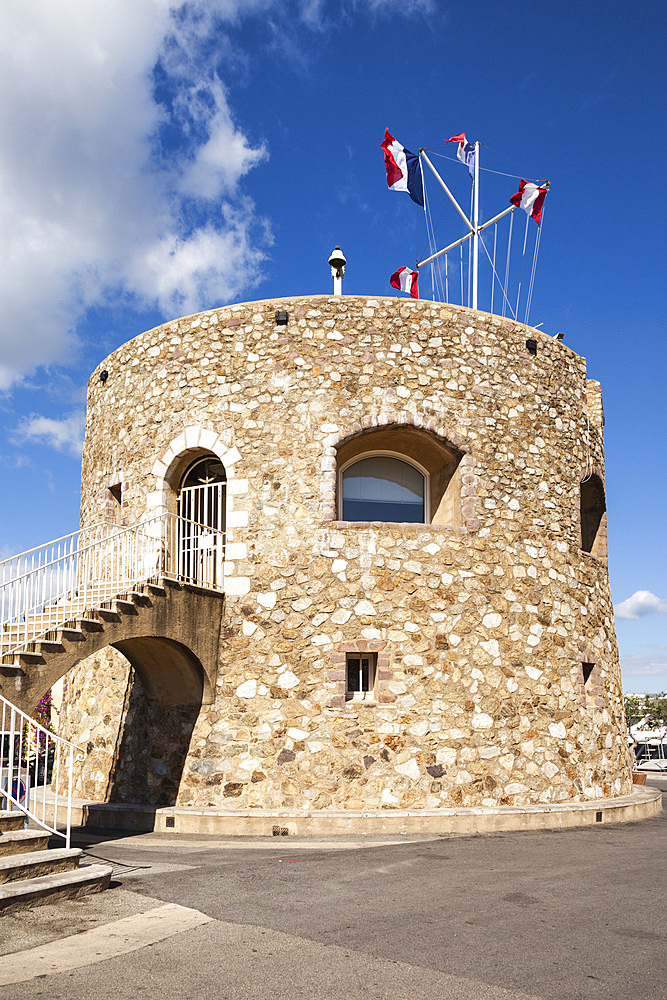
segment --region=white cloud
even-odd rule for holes
[[[187,102],[188,115],[197,120],[208,119],[208,139],[199,146],[191,162],[185,170],[181,182],[181,191],[195,198],[213,199],[232,193],[245,173],[266,158],[267,153],[265,147],[251,148],[243,134],[236,129],[231,119],[225,91],[220,81],[215,78],[208,87],[205,101],[198,89],[188,95]],[[214,107],[210,109],[211,100]]]
[[[406,16],[430,13],[435,10],[435,0],[365,0],[365,4],[370,11],[379,13]]]
[[[667,603],[656,596],[649,591],[643,590],[637,591],[628,598],[615,606],[615,612],[617,617],[623,619],[636,619],[653,614],[667,614]]]
[[[75,412],[68,417],[58,420],[34,414],[20,422],[14,433],[16,440],[41,444],[69,454],[76,458],[80,457],[83,443],[85,419],[83,412]]]
[[[267,5],[266,0],[198,0],[182,7],[168,0],[30,0],[7,0],[0,8],[0,175],[0,252],[4,263],[0,275],[0,390],[39,366],[65,362],[76,347],[75,325],[87,306],[103,304],[116,295],[139,295],[145,304],[168,306],[178,298],[193,310],[228,299],[259,280],[267,245],[267,228],[246,198],[240,211],[224,201],[218,218],[193,225],[187,202],[235,197],[243,176],[266,157],[265,147],[253,144],[234,122],[224,87],[198,49],[201,39],[214,37],[220,20]],[[152,75],[159,61],[177,97],[169,111],[157,102]],[[161,147],[161,129],[167,125],[189,139],[168,151]],[[160,271],[159,288],[147,280],[163,260],[170,266]]]
[[[78,345],[76,327],[87,309],[137,297],[140,308],[160,307],[165,313],[211,307],[247,292],[263,278],[262,267],[271,243],[270,226],[240,189],[246,174],[268,158],[262,138],[253,138],[234,120],[227,89],[216,68],[233,58],[243,61],[228,30],[242,19],[262,14],[282,39],[281,53],[288,52],[295,25],[308,32],[340,29],[354,17],[409,17],[438,9],[431,0],[165,0],[5,0],[0,6],[0,349],[0,392],[41,366],[69,364]]]
[[[649,653],[636,654],[625,656],[621,658],[621,666],[624,674],[635,676],[650,676],[663,675],[667,676],[667,646],[662,646]]]

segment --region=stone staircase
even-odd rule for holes
[[[85,601],[69,600],[58,605],[59,622],[51,629],[44,633],[42,616],[30,616],[23,622],[13,621],[3,624],[1,632],[5,647],[9,647],[11,651],[0,656],[0,665],[5,676],[27,669],[37,662],[44,662],[51,655],[65,652],[71,645],[85,642],[92,633],[103,632],[106,624],[118,624],[125,615],[136,615],[139,609],[152,598],[165,596],[165,588],[162,584],[147,582],[111,598],[87,593]],[[86,656],[86,651],[82,650],[78,656]]]
[[[109,886],[112,870],[110,866],[95,864],[80,867],[81,849],[66,848],[48,849],[50,834],[44,830],[24,829],[25,815],[17,810],[2,810],[0,814],[0,914],[61,898],[72,898],[103,890]]]

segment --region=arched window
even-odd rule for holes
[[[364,457],[349,464],[342,472],[341,492],[342,498],[342,519],[352,521],[368,521],[424,523],[426,519],[426,476],[414,465],[391,455],[382,454]]]
[[[387,424],[380,427],[371,427],[342,441],[337,448],[337,492],[336,515],[341,521],[417,523],[456,526],[461,524],[461,452],[437,435],[416,427],[394,424]]]

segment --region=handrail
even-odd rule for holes
[[[0,695],[0,702],[2,723],[0,729],[0,805],[4,799],[5,807],[15,806],[44,830],[65,840],[66,849],[70,848],[73,766],[75,754],[85,756],[85,750],[50,731]],[[66,801],[65,826],[64,832],[58,825],[58,808]]]
[[[31,551],[39,554],[36,564],[26,571],[20,561],[21,557],[13,557],[18,573],[12,578],[0,581],[0,656],[10,656],[104,603],[162,576],[216,590],[224,590],[224,568],[225,532],[175,514],[164,513],[147,519],[134,526],[99,525],[62,537],[68,541],[64,547],[51,543]]]
[[[4,559],[0,560],[0,572],[4,565],[14,560],[21,559],[49,546],[55,545],[84,531],[88,531],[103,527],[114,527],[103,522],[98,522],[87,527],[64,535],[48,541],[32,548],[9,556]]]
[[[34,650],[36,643],[72,622],[80,620],[147,583],[165,578],[223,592],[226,532],[179,515],[164,513],[149,518],[134,526],[93,525],[0,562],[0,658],[11,663],[14,656]],[[74,755],[85,756],[86,750],[53,733],[0,695],[0,801],[17,808],[47,832],[64,838],[68,849],[70,842]],[[65,832],[58,828],[58,810],[66,800]],[[2,579],[13,561],[16,575]]]

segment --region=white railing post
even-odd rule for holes
[[[18,655],[70,620],[94,614],[96,606],[139,585],[162,577],[223,592],[226,533],[221,527],[205,523],[206,508],[203,522],[176,514],[162,513],[129,528],[97,524],[0,562],[0,655]],[[5,802],[15,804],[44,829],[64,837],[69,847],[72,806],[74,752],[85,754],[82,749],[50,731],[1,696],[2,714],[2,744],[0,748],[0,788]],[[62,799],[60,784],[63,768],[67,771],[66,833],[57,830],[58,811]],[[32,768],[34,775],[30,800],[20,803],[21,780],[25,778],[27,791]],[[185,507],[190,515],[198,513],[192,504]],[[53,767],[49,770],[49,753],[53,753]],[[221,521],[220,508],[212,519]],[[51,776],[51,797],[46,795]],[[44,769],[41,782],[40,767]]]
[[[220,527],[176,514],[163,513],[126,529],[101,524],[84,529],[0,563],[0,656],[20,652],[69,620],[94,612],[95,606],[139,584],[162,576],[219,590],[223,589],[225,531]],[[212,520],[221,521],[219,505],[202,506],[202,515],[210,508]],[[190,514],[196,511],[191,502],[184,507]]]
[[[68,774],[67,808],[66,819],[66,849],[70,848],[71,815],[72,805],[73,762],[74,747],[70,745],[69,750],[67,770]]]
[[[0,790],[7,807],[16,806],[30,819],[47,832],[62,837],[69,849],[71,834],[73,772],[74,753],[86,755],[84,750],[50,731],[1,696],[3,737],[0,758]],[[59,788],[61,771],[60,758],[67,753],[67,805],[64,831],[59,828],[58,815],[60,800]],[[50,746],[53,752],[53,769],[49,768]],[[7,761],[5,765],[5,747],[7,747]],[[26,797],[21,799],[22,786]],[[9,727],[7,731],[6,720],[9,715]],[[44,773],[40,782],[40,768]],[[52,793],[49,797],[49,782]]]

